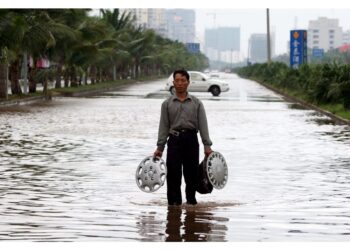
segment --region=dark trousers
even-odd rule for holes
[[[187,203],[196,204],[197,202],[195,197],[197,180],[197,171],[199,163],[199,145],[196,131],[190,131],[188,132],[184,132],[179,134],[179,136],[170,135],[167,145],[167,158],[166,162],[167,166],[167,196],[169,205],[178,204],[182,204],[181,186],[182,172],[183,168],[184,179],[186,184],[185,190]]]

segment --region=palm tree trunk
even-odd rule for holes
[[[135,60],[134,69],[134,77],[135,79],[139,78],[139,76],[140,64],[138,60]]]
[[[81,86],[82,86],[83,79],[84,75],[83,77],[84,73],[80,72],[78,78],[78,85]]]
[[[71,87],[76,87],[78,86],[76,76],[76,70],[74,66],[72,65],[70,68],[70,73]]]
[[[84,72],[84,84],[87,85],[88,85],[88,77],[89,73],[88,75],[88,70],[87,68]]]
[[[96,81],[97,83],[101,83],[102,80],[101,79],[102,77],[101,68],[97,68],[97,74]]]
[[[64,74],[64,87],[69,87],[69,74],[68,69],[65,69]]]
[[[113,81],[116,81],[117,79],[117,67],[114,63],[113,68]]]
[[[45,78],[42,84],[43,84],[43,92],[44,96],[47,96],[48,92],[48,80],[46,79]]]
[[[96,82],[96,72],[97,70],[95,65],[92,65],[91,68],[90,72],[91,84],[95,84]]]
[[[16,58],[16,59],[10,66],[10,74],[11,88],[12,94],[22,94],[22,91],[19,83],[19,79],[20,75],[19,68],[20,63],[18,58]]]
[[[0,99],[7,99],[8,97],[7,82],[8,84],[8,66],[6,62],[0,62]]]
[[[134,63],[132,66],[132,76],[135,80],[136,76],[136,66]]]
[[[34,65],[34,68],[30,68],[29,71],[29,93],[35,93],[36,91],[36,84],[37,84],[34,78],[35,74],[37,71],[37,70]]]
[[[61,88],[61,78],[63,65],[60,62],[57,67],[57,71],[56,78],[55,87],[56,89]]]
[[[27,52],[24,52],[23,58],[22,69],[23,74],[22,75],[24,82],[23,81],[24,87],[23,85],[24,94],[28,94],[28,73],[29,69],[28,68],[28,57]]]
[[[6,53],[6,49],[2,48],[0,48],[0,99],[7,99],[8,97],[8,65]]]

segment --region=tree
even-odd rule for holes
[[[0,99],[7,99],[8,95],[7,81],[8,75],[8,65],[7,60],[6,49],[4,48],[0,48],[1,49],[0,54]]]
[[[0,9],[0,99],[7,99],[8,95],[8,86],[7,88],[8,82],[8,46],[10,42],[6,36],[7,32],[12,20],[12,18],[9,11],[8,10]]]
[[[55,88],[61,88],[61,79],[65,68],[68,68],[68,61],[72,54],[74,46],[78,43],[79,37],[80,34],[78,30],[80,25],[85,22],[87,18],[87,14],[89,10],[85,9],[48,9],[47,11],[51,18],[61,25],[63,28],[54,32],[54,36],[56,40],[55,46],[50,48],[47,52],[50,59],[56,63],[56,67]],[[66,84],[68,85],[68,81]]]

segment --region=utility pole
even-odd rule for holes
[[[250,42],[251,38],[250,37],[248,41],[248,45],[247,60],[247,66],[250,66],[250,52],[251,40]]]
[[[232,67],[233,61],[232,60],[233,54],[232,56],[233,50],[231,47],[230,54],[230,72],[232,71]]]
[[[271,49],[270,32],[270,27],[269,12],[269,8],[266,9],[267,25],[267,59],[269,60],[267,60],[270,65],[271,62]]]

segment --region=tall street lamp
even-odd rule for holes
[[[270,42],[271,44],[270,39],[270,27],[269,12],[269,8],[266,9],[267,25],[267,55],[268,63],[271,63],[271,47]]]

